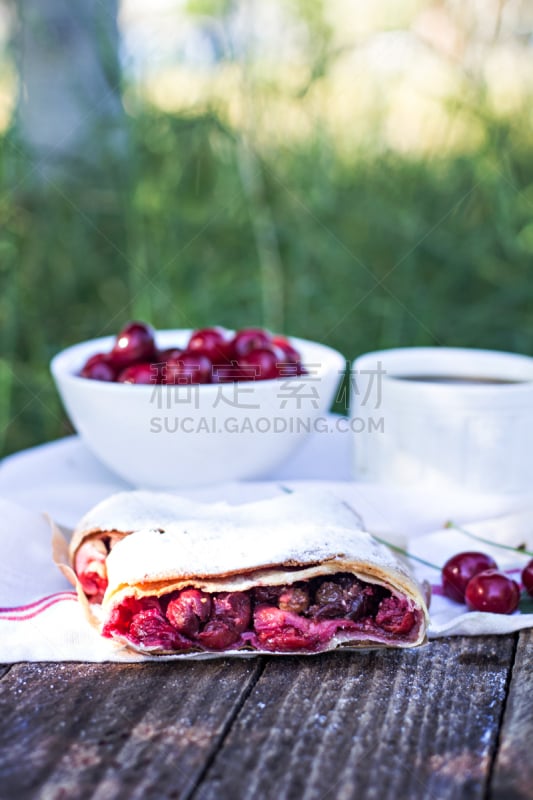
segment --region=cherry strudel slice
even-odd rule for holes
[[[428,614],[422,591],[404,563],[369,534],[359,528],[356,515],[343,501],[326,491],[306,490],[240,506],[197,504],[168,495],[140,492],[122,493],[114,503],[107,501],[108,535],[116,537],[105,555],[105,583],[97,615],[90,613],[102,635],[123,646],[145,654],[191,656],[252,653],[311,654],[340,648],[385,647],[413,647],[425,641]],[[83,589],[87,587],[83,543],[102,541],[92,533],[73,549],[73,562]],[[131,512],[123,512],[129,494]],[[157,503],[163,504],[158,518]],[[135,507],[136,521],[130,515]],[[175,514],[169,510],[175,502]]]

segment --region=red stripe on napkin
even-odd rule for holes
[[[23,621],[33,618],[55,604],[67,600],[77,600],[77,596],[75,592],[60,592],[52,594],[26,605],[14,607],[8,607],[0,608],[0,620]]]

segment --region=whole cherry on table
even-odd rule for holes
[[[476,574],[469,582],[466,588],[465,599],[468,606],[473,610],[504,614],[511,614],[518,608],[520,597],[520,589],[518,583],[496,569],[488,569]]]
[[[441,579],[444,594],[456,602],[465,603],[472,610],[482,611],[503,614],[511,614],[518,608],[520,597],[520,587],[518,583],[503,573],[499,571],[496,563],[492,557],[484,553],[475,551],[467,551],[456,554],[447,560],[442,569]],[[528,568],[521,573],[524,585],[529,592],[528,585],[524,579],[524,574]],[[531,575],[533,579],[533,561],[530,561]]]
[[[473,551],[469,551],[456,554],[447,560],[442,570],[442,585],[444,594],[454,601],[462,603],[465,601],[465,594],[466,588],[470,580],[478,573],[484,570],[497,568],[496,562],[489,556],[481,552]]]

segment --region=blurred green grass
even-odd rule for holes
[[[533,353],[533,147],[525,103],[524,112],[505,119],[484,115],[484,144],[473,154],[446,153],[438,157],[404,155],[378,148],[341,157],[333,141],[321,132],[296,145],[253,150],[252,171],[262,191],[250,197],[239,168],[241,138],[215,114],[171,115],[146,108],[130,119],[130,147],[124,162],[74,177],[68,185],[37,183],[31,165],[9,133],[0,140],[0,326],[0,435],[3,454],[64,435],[70,430],[48,372],[49,359],[62,347],[87,338],[114,333],[130,318],[148,319],[158,328],[221,324],[232,328],[258,324],[282,328],[288,334],[320,340],[342,351],[348,360],[370,349],[415,345],[473,346]],[[280,271],[262,269],[270,247]],[[264,300],[277,297],[268,281],[278,280],[282,304]]]

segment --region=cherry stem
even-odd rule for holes
[[[399,553],[403,555],[409,559],[409,560],[413,560],[438,571],[441,572],[441,567],[436,565],[410,553],[402,547],[395,545],[380,537],[372,533],[373,538],[385,545],[394,551]]]
[[[393,544],[373,533],[369,532],[372,537],[392,550],[401,554],[410,560],[413,560],[440,572],[442,568],[436,565],[410,553],[402,547]],[[343,505],[349,509],[356,517],[361,525],[361,527],[364,531],[365,527],[361,515],[347,502],[343,500]],[[292,493],[294,491],[282,484],[278,484],[279,488],[286,493]]]
[[[278,488],[283,492],[287,494],[291,494],[295,491],[286,486],[282,484],[278,484]]]
[[[469,537],[489,545],[531,557],[533,556],[533,552],[526,549],[500,543],[478,535],[458,525],[452,521],[447,521],[444,527],[447,528],[452,528],[460,532]]]
[[[395,545],[380,537],[370,531],[368,531],[372,537],[392,550],[401,554],[410,560],[416,561],[424,565],[441,572],[441,567],[438,566],[419,557],[413,555],[403,548],[397,545]],[[367,530],[361,515],[346,501],[343,501],[343,505],[347,508],[354,514],[361,526],[362,530]]]

